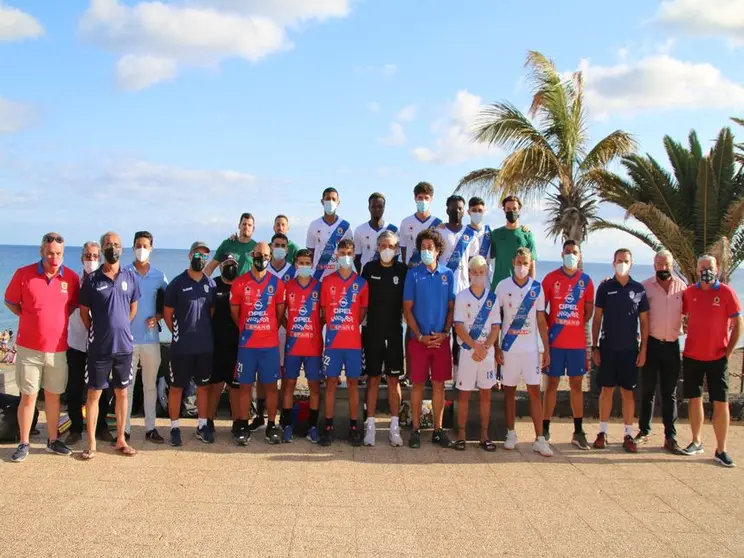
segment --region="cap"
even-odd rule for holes
[[[205,242],[201,241],[197,241],[193,243],[192,244],[190,250],[192,253],[198,249],[199,248],[203,248],[207,250],[207,252],[211,252],[208,246]]]
[[[224,257],[224,259],[220,262],[221,266],[228,262],[231,262],[238,263],[237,257],[235,254],[231,253],[227,253]]]

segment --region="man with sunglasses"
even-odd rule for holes
[[[64,239],[56,233],[49,233],[43,236],[40,248],[40,261],[16,270],[5,292],[5,303],[9,310],[19,317],[19,329],[17,338],[16,379],[21,395],[21,402],[18,408],[18,419],[20,434],[20,443],[11,457],[12,462],[23,462],[29,453],[31,428],[38,392],[43,388],[45,393],[45,407],[49,435],[46,450],[59,455],[70,455],[71,451],[57,436],[57,427],[59,419],[60,395],[65,391],[68,373],[66,357],[69,315],[77,308],[79,292],[79,278],[72,270],[62,265],[64,250]]]

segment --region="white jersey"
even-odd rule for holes
[[[422,221],[418,218],[416,214],[411,215],[411,216],[404,218],[401,224],[399,232],[401,249],[406,248],[406,258],[405,265],[409,263],[416,252],[414,263],[420,263],[420,256],[416,250],[416,238],[421,231],[430,228],[436,228],[442,221],[431,214],[426,220]]]
[[[311,222],[308,228],[306,240],[306,247],[310,249],[314,250],[313,267],[320,274],[322,278],[336,271],[337,267],[337,258],[336,253],[338,242],[343,239],[353,239],[353,232],[349,223],[341,218],[337,216],[335,222],[329,225],[322,217]],[[333,234],[338,238],[332,246],[328,244]]]
[[[386,224],[384,220],[380,220],[380,229],[373,228],[368,221],[364,223],[355,229],[354,234],[355,254],[361,256],[361,267],[363,268],[368,262],[379,258],[379,254],[377,250],[377,238],[383,231],[389,230],[397,234],[398,228],[391,224]]]
[[[537,312],[545,312],[545,299],[540,283],[530,277],[522,288],[518,284],[510,277],[499,282],[496,288],[496,294],[499,305],[503,310],[502,337],[502,344],[505,337],[516,334],[516,339],[508,350],[512,353],[539,352],[539,339],[537,321]],[[532,293],[538,294],[523,323],[518,331],[513,331],[511,325],[522,303],[523,299]]]
[[[455,292],[458,293],[466,289],[470,286],[468,262],[470,258],[478,254],[479,244],[474,237],[475,231],[469,227],[463,226],[460,231],[454,232],[446,227],[437,229],[440,233],[444,241],[444,249],[440,257],[440,263],[453,271],[455,282]]]
[[[490,334],[493,326],[501,324],[500,313],[497,299],[493,300],[488,300],[489,290],[485,289],[481,296],[477,297],[469,287],[456,295],[454,314],[454,322],[462,324],[469,334],[472,330],[477,317],[482,311],[487,312],[482,308],[488,303],[492,303],[488,310],[488,316],[483,324],[479,335],[472,339],[477,342],[485,342]],[[462,339],[458,337],[458,343],[463,344]],[[493,347],[489,352],[493,353]]]
[[[474,232],[475,236],[474,242],[477,242],[478,246],[477,253],[485,258],[488,264],[488,273],[489,285],[493,275],[493,260],[490,249],[491,245],[491,230],[488,225],[484,225],[479,229],[475,229],[472,224],[468,227]]]
[[[279,279],[286,283],[295,277],[296,270],[293,265],[285,261],[285,265],[280,269],[274,268],[273,264],[270,262],[267,268],[268,273],[275,276]]]

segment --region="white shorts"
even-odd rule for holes
[[[284,358],[286,339],[286,330],[284,327],[280,327],[278,332],[279,340],[280,365],[282,368],[284,365]]]
[[[479,363],[473,360],[473,351],[470,349],[465,349],[461,347],[455,380],[455,384],[458,390],[463,391],[475,391],[478,389],[491,389],[497,382],[495,360],[493,350],[489,351],[488,357]]]
[[[502,370],[502,384],[509,387],[515,387],[519,385],[520,379],[520,375],[526,385],[540,385],[541,381],[540,374],[541,370],[540,365],[540,353],[536,351],[532,352],[518,352],[516,353],[504,352],[504,364],[501,368]]]

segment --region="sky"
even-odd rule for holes
[[[528,50],[538,50],[554,60],[560,72],[583,70],[591,139],[595,141],[619,127],[636,135],[641,150],[666,162],[662,145],[664,134],[683,141],[693,128],[707,147],[732,116],[744,116],[744,0],[630,0],[622,3],[591,0],[539,0],[529,3],[488,0],[201,0],[142,1],[130,0],[0,0],[0,244],[37,244],[44,231],[57,230],[75,246],[113,229],[127,239],[138,229],[154,233],[156,247],[182,248],[199,238],[215,245],[235,230],[242,211],[256,215],[256,239],[268,239],[275,214],[290,216],[290,238],[302,243],[309,222],[321,215],[320,192],[330,185],[341,191],[339,213],[354,226],[368,220],[367,197],[376,190],[387,195],[387,219],[397,224],[415,210],[412,189],[422,179],[435,185],[434,213],[444,217],[445,201],[462,176],[477,168],[497,167],[504,153],[471,142],[472,126],[483,105],[506,100],[526,110],[530,100],[523,66]],[[585,260],[607,262],[616,247],[631,246],[638,262],[650,262],[651,251],[623,233],[593,233],[584,247]],[[560,249],[544,233],[539,204],[523,210],[523,220],[535,233],[540,258],[558,260]],[[494,227],[504,223],[503,211],[492,205],[486,220]],[[603,206],[601,216],[622,222],[623,211]]]

